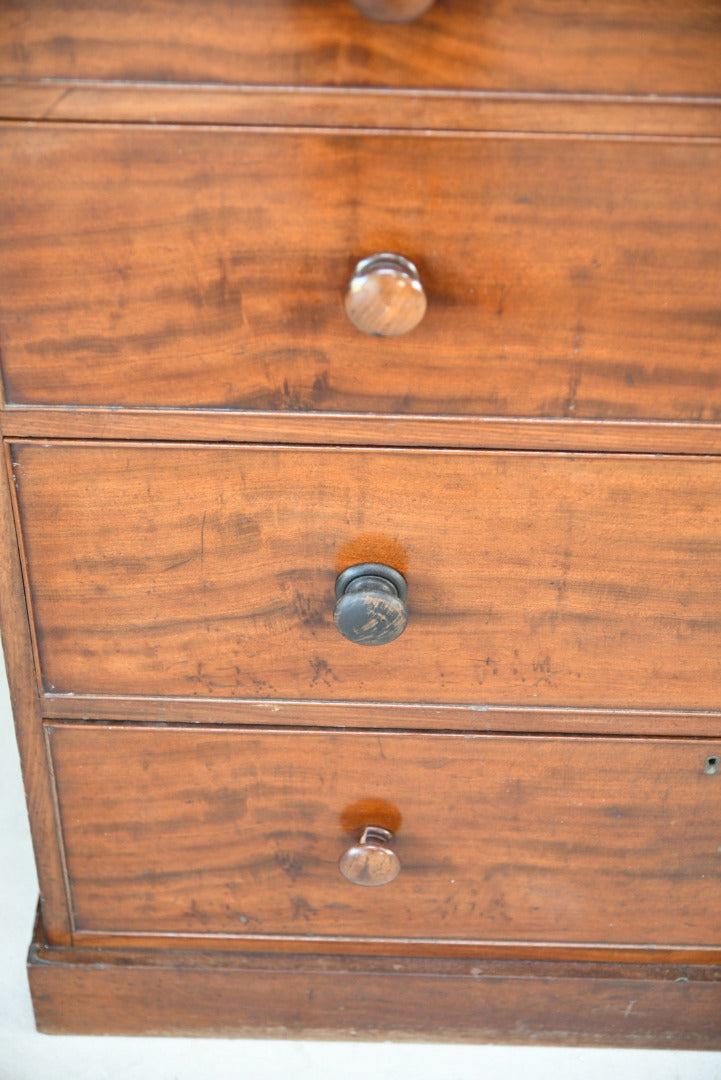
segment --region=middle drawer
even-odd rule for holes
[[[238,446],[16,442],[11,448],[18,512],[43,686],[46,693],[315,701],[672,710],[717,709],[721,659],[721,462],[718,458]],[[408,626],[396,641],[370,648],[345,640],[334,624],[336,578],[346,569],[365,562],[389,566],[407,581]]]

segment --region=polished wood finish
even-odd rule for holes
[[[712,710],[717,707],[721,589],[718,550],[720,464],[716,458],[484,453],[203,446],[57,444],[15,443],[14,476],[44,688],[50,693],[313,700],[493,706]],[[372,665],[366,650],[345,640],[333,626],[335,576],[346,567],[365,562],[389,564],[407,579],[408,628],[395,642],[375,650]]]
[[[474,706],[400,703],[331,702],[322,698],[306,701],[250,698],[217,698],[209,699],[132,695],[54,694],[46,692],[42,698],[42,713],[48,719],[103,720],[128,720],[144,722],[274,725],[289,726],[414,730],[424,731],[441,730],[480,732],[515,732],[573,734],[686,736],[693,733],[701,737],[721,737],[721,712],[702,710],[591,709],[478,705]]]
[[[450,416],[409,417],[396,414],[324,414],[168,409],[163,410],[8,406],[0,412],[0,430],[7,438],[106,439],[290,444],[481,449],[664,453],[721,454],[721,423],[699,423],[530,419]]]
[[[395,135],[353,133],[326,134],[52,125],[35,127],[30,141],[23,126],[4,128],[0,143],[7,196],[2,254],[3,379],[9,404],[197,407],[328,414],[334,412],[717,422],[721,416],[721,379],[717,365],[719,251],[721,247],[721,144]],[[428,297],[429,309],[419,328],[389,343],[358,333],[345,316],[342,298],[357,258],[374,251],[400,251],[417,265]]]
[[[49,948],[39,926],[27,962],[39,1029],[48,1033],[137,1035],[186,1034],[213,1036],[297,1037],[468,1042],[490,1042],[671,1048],[710,1050],[721,1048],[721,980],[718,967],[603,963],[570,963],[362,957],[245,955],[240,953],[106,949]]]
[[[0,315],[3,558],[0,575],[3,634],[41,884],[42,912],[28,967],[38,1025],[48,1031],[438,1039],[721,1048],[718,823],[721,710],[718,704],[721,393],[718,348],[721,229],[721,22],[708,0],[589,0],[583,3],[439,0],[414,21],[389,26],[361,16],[350,0],[246,0],[128,5],[112,0],[23,0],[0,7],[0,171],[3,175]],[[344,311],[344,292],[359,258],[390,250],[417,264],[429,309],[413,332],[380,342],[354,329]],[[408,627],[400,639],[370,651],[342,639],[333,625],[335,576],[365,561],[394,567],[409,581]],[[357,889],[338,869],[370,824],[391,833],[402,872],[378,889]],[[379,9],[426,0],[357,0]]]
[[[611,95],[718,96],[721,90],[718,56],[718,8],[708,0],[585,0],[583,5],[497,0],[492,4],[471,0],[438,0],[422,18],[405,25],[385,25],[362,18],[348,0],[234,0],[232,8],[223,0],[204,0],[201,19],[194,9],[181,10],[169,0],[160,0],[130,8],[119,0],[19,0],[0,8],[0,68],[8,80],[116,80],[137,83],[182,83],[301,87],[344,87],[422,88]]]
[[[48,728],[76,930],[133,935],[211,934],[238,940],[260,934],[272,945],[292,950],[293,936],[400,939],[404,955],[412,955],[414,940],[433,943],[441,956],[446,942],[549,942],[630,946],[721,947],[718,819],[721,812],[721,775],[707,772],[708,759],[720,755],[721,743],[696,740],[606,740],[538,737],[200,730],[193,728],[62,725]],[[403,871],[384,888],[358,889],[343,878],[337,862],[352,840],[343,829],[346,808],[372,796],[396,806],[400,821],[392,844]]]
[[[390,845],[393,835],[391,831],[376,825],[369,825],[364,828],[359,841],[351,845],[339,860],[339,869],[346,879],[352,883],[364,887],[378,887],[389,884],[394,881],[401,869],[401,864],[397,854]]]
[[[426,311],[427,301],[416,267],[407,259],[392,253],[382,253],[362,259],[356,266],[345,295],[345,312],[355,327],[364,333],[386,337],[394,337],[410,332],[420,323]]]
[[[41,724],[42,716],[16,529],[7,471],[0,478],[0,542],[3,554],[0,560],[0,615],[2,622],[2,643],[18,746],[20,754],[40,889],[40,908],[47,940],[57,944],[69,944],[72,920],[67,904],[65,867],[57,832],[58,823],[52,783]],[[7,451],[3,446],[3,464]]]
[[[7,438],[109,439],[290,444],[481,449],[703,454],[721,454],[721,423],[698,423],[529,419],[450,416],[409,417],[396,414],[318,414],[257,411],[247,412],[171,409],[164,410],[9,406],[0,412],[0,430]]]
[[[288,87],[207,85],[200,88],[189,85],[108,83],[86,80],[76,83],[57,80],[50,82],[0,83],[0,115],[9,120],[38,120],[293,126],[454,131],[597,135],[695,139],[721,136],[721,99],[620,95],[521,93],[494,91],[387,90],[367,88],[319,87],[302,91]]]

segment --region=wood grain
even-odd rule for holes
[[[114,949],[48,948],[39,925],[29,955],[28,970],[38,1028],[48,1033],[249,1036],[453,1041],[714,1049],[721,1047],[718,1016],[721,985],[718,968],[701,966],[493,961],[362,957],[255,956],[232,953]]]
[[[712,738],[721,737],[721,711],[637,710],[623,708],[612,710],[567,708],[442,705],[314,700],[304,701],[254,698],[212,699],[132,695],[95,695],[44,693],[41,702],[43,716],[48,719],[93,720],[203,724],[233,724],[298,727],[433,730],[565,734],[698,736]]]
[[[701,458],[203,446],[18,443],[13,448],[14,475],[44,687],[50,693],[349,701],[458,705],[714,711],[718,706],[721,585],[719,554],[719,460]],[[342,639],[332,624],[336,574],[356,562],[382,562],[390,549],[406,553],[409,625],[399,640],[377,649],[370,665],[367,650]]]
[[[8,120],[36,120],[292,126],[464,131],[519,132],[708,138],[721,136],[721,99],[686,97],[537,93],[516,93],[500,91],[402,90],[326,87],[304,89],[280,87],[167,84],[102,83],[89,80],[70,82],[54,80],[42,82],[0,83],[0,118]]]
[[[659,453],[721,454],[721,423],[702,422],[603,421],[564,419],[525,419],[484,417],[314,413],[185,409],[161,409],[40,406],[9,406],[0,412],[0,430],[7,438],[108,439],[289,444],[487,449]]]
[[[708,757],[720,755],[721,743],[703,741],[303,732],[265,732],[66,724],[48,729],[77,929],[152,934],[210,934],[237,938],[277,934],[291,951],[293,936],[400,938],[406,955],[412,955],[414,941],[435,943],[441,955],[445,941],[682,946],[721,946],[718,821],[721,810],[721,775],[706,772]],[[346,809],[367,798],[381,798],[397,808],[402,820],[392,844],[403,867],[393,883],[369,891],[345,881],[337,860],[359,837],[344,830]]]
[[[1,131],[0,152],[5,181],[0,340],[6,401],[15,404],[153,406],[282,412],[563,418],[718,422],[721,417],[721,381],[717,361],[721,235],[721,144],[316,133],[38,126],[31,133],[10,124]],[[343,294],[358,258],[380,250],[400,251],[419,267],[429,300],[425,320],[413,333],[388,343],[357,332],[343,312]]]
[[[199,932],[182,934],[99,930],[78,930],[73,933],[73,944],[82,949],[149,949],[160,953],[182,948],[196,951],[226,954],[230,949],[249,954],[293,954],[307,956],[399,957],[436,958],[441,956],[453,959],[547,961],[649,964],[663,963],[681,966],[688,964],[718,965],[721,960],[721,946],[711,946],[582,944],[576,942],[503,940],[499,941],[455,939],[397,937],[325,935],[307,932],[299,936],[292,931],[287,934],[216,935]]]
[[[653,0],[585,0],[583,5],[535,0],[520,5],[509,0],[483,3],[473,0],[438,0],[422,18],[408,25],[385,26],[363,18],[348,0],[235,0],[231,7],[223,0],[204,0],[201,19],[193,7],[179,7],[166,0],[155,0],[130,8],[119,0],[20,0],[0,8],[0,67],[6,79],[126,80],[156,83],[180,82],[300,86],[433,87],[440,88],[710,96],[721,93],[718,59],[719,19],[718,6],[705,0]]]
[[[721,456],[721,417],[719,276],[721,269],[721,12],[709,0],[438,1],[414,23],[386,27],[362,18],[349,0],[208,0],[204,3],[18,0],[0,7],[0,344],[5,475],[0,490],[2,630],[43,897],[29,970],[37,1023],[45,1031],[390,1038],[721,1048],[720,809]],[[426,319],[406,340],[372,342],[349,326],[342,299],[357,260],[390,249],[416,262],[430,301]],[[409,628],[397,642],[368,651],[344,641],[332,626],[335,574],[359,561],[393,564],[409,581]],[[343,881],[337,859],[371,822],[391,829],[403,870],[392,884],[368,891]]]
[[[21,762],[40,889],[40,905],[47,939],[55,944],[70,944],[70,916],[65,885],[65,869],[58,840],[53,791],[42,728],[38,681],[26,603],[11,495],[7,481],[7,473],[4,468],[0,480],[0,542],[3,554],[0,560],[0,619],[2,627],[2,643],[14,722]],[[3,464],[7,450],[3,447]]]

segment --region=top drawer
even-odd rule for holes
[[[362,17],[349,0],[206,0],[200,5],[157,0],[130,6],[117,0],[28,0],[0,6],[0,69],[5,78],[244,84],[282,86],[408,88],[629,94],[709,95],[720,92],[718,55],[719,19],[718,5],[704,0],[587,0],[573,5],[537,0],[521,4],[508,0],[437,0],[421,18],[404,25],[381,24]]]
[[[391,135],[387,134],[41,125],[29,131],[16,125],[0,131],[0,167],[4,180],[5,219],[0,257],[0,344],[6,400],[11,404],[33,404],[512,417],[516,416],[715,421],[721,418],[721,373],[718,362],[721,249],[721,142]],[[429,305],[420,326],[398,337],[378,338],[355,329],[344,312],[344,294],[358,259],[389,250],[412,260],[419,270]]]

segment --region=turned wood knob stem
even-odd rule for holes
[[[351,846],[342,856],[339,864],[341,872],[347,880],[355,884],[365,886],[377,886],[386,884],[394,880],[401,868],[400,861],[396,853],[388,846],[393,834],[388,830],[379,826],[367,826],[358,843]]]
[[[363,15],[376,21],[391,22],[408,22],[418,17],[431,6],[434,0],[353,0],[354,5]]]
[[[379,564],[358,564],[347,569],[340,574],[336,582],[336,595],[337,601],[334,614],[335,625],[343,636],[355,643],[369,646],[386,644],[394,640],[402,634],[407,624],[408,618],[405,603],[407,596],[407,585],[402,575],[390,567]]]
[[[346,313],[356,328],[370,335],[395,336],[407,333],[418,325],[424,316],[427,304],[426,297],[417,269],[411,261],[400,255],[389,253],[380,253],[363,259],[356,266],[347,289],[345,300]]]

